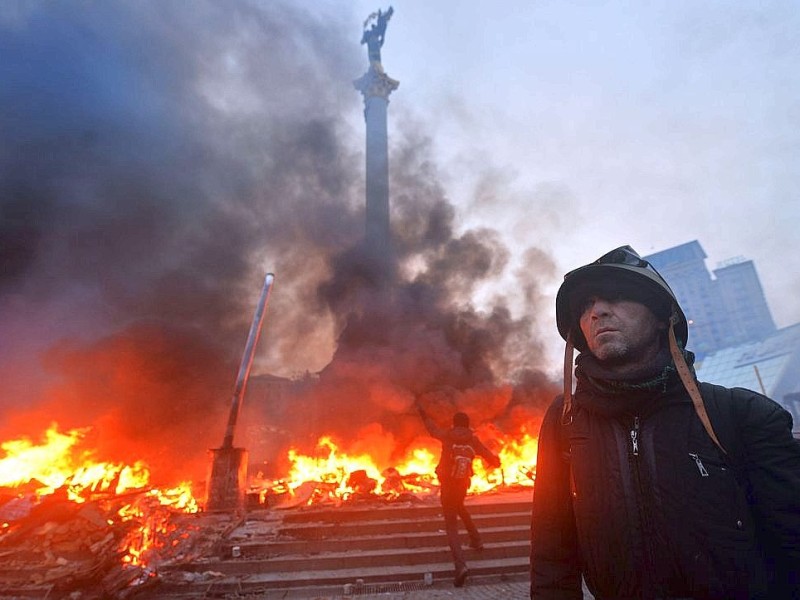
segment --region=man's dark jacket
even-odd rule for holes
[[[581,598],[581,573],[597,599],[658,598],[735,599],[800,598],[800,444],[791,437],[792,417],[780,405],[754,391],[700,385],[709,413],[729,454],[723,454],[707,435],[680,380],[673,371],[656,388],[619,390],[582,375],[579,367],[571,425],[561,425],[562,397],[557,398],[548,410],[541,429],[532,515],[531,598],[552,600]]]

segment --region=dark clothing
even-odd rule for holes
[[[599,366],[580,357],[571,424],[561,425],[562,399],[560,395],[549,408],[541,428],[532,514],[531,598],[552,600],[581,599],[581,575],[597,599],[656,599],[683,598],[724,600],[800,598],[800,443],[791,436],[792,416],[775,402],[753,391],[700,384],[712,421],[725,410],[732,427],[730,436],[717,432],[729,455],[723,454],[707,435],[681,382],[670,367],[642,383],[606,381]]]
[[[471,547],[478,548],[482,547],[481,537],[473,522],[464,502],[470,483],[469,479],[451,479],[441,482],[441,503],[445,526],[446,537],[451,551],[456,572],[466,567],[465,560],[458,529],[458,518],[460,517],[468,534]]]
[[[469,427],[453,427],[449,429],[439,428],[426,414],[422,413],[423,421],[430,435],[441,441],[442,445],[441,455],[436,470],[441,486],[440,497],[446,532],[454,563],[457,572],[464,569],[466,565],[458,531],[458,518],[460,517],[470,538],[470,545],[475,548],[482,547],[481,538],[464,503],[465,497],[470,486],[472,471],[470,466],[467,477],[452,477],[454,457],[453,445],[469,445],[476,455],[482,456],[491,466],[500,466],[500,461],[477,437]]]

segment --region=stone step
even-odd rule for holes
[[[311,546],[314,553],[336,552],[341,551],[344,544],[349,547],[367,550],[413,548],[436,546],[443,546],[447,544],[442,522],[440,520],[436,531],[412,533],[397,535],[380,535],[350,538],[344,542],[337,538],[316,540],[312,545],[306,540],[299,539],[293,540],[256,540],[242,542],[230,541],[222,545],[222,556],[228,557],[234,554],[233,549],[238,548],[237,552],[242,558],[253,559],[262,559],[278,556],[308,552]],[[496,527],[484,527],[480,529],[481,537],[485,545],[511,541],[529,541],[529,521],[522,527],[516,525]],[[464,546],[468,545],[468,538],[461,527]]]
[[[413,519],[424,516],[433,516],[441,515],[441,507],[436,499],[428,502],[414,505],[328,508],[311,508],[294,512],[285,511],[281,519],[285,523],[317,523],[324,522],[341,523],[353,521],[364,522],[389,518],[396,519]],[[478,500],[468,497],[465,503],[472,515],[484,515],[513,512],[531,512],[531,498],[521,499],[517,494],[510,498],[498,497],[495,503],[489,503],[491,498],[480,497]]]
[[[394,518],[394,515],[383,514],[384,520],[337,522],[311,522],[299,524],[285,524],[278,527],[277,532],[280,536],[306,540],[320,540],[328,538],[340,539],[381,535],[386,536],[437,531],[443,527],[443,518],[440,513],[425,513],[408,518]],[[505,513],[485,513],[469,508],[475,525],[479,529],[504,525],[509,526],[530,527],[530,511]]]
[[[338,569],[357,569],[362,568],[423,565],[451,560],[450,550],[443,537],[441,545],[430,547],[394,549],[384,549],[369,551],[348,547],[338,552],[315,553],[313,548],[308,548],[306,553],[281,556],[260,560],[245,559],[239,558],[220,561],[205,561],[201,563],[175,564],[163,571],[201,572],[213,571],[227,575],[263,574],[279,572],[285,573],[311,571],[328,571]],[[482,552],[465,547],[465,557],[468,563],[473,563],[504,559],[528,558],[530,551],[529,540],[516,540],[497,544],[485,544]]]
[[[401,565],[336,569],[315,571],[311,570],[267,573],[252,573],[245,577],[239,576],[219,577],[214,580],[175,583],[167,580],[158,586],[158,598],[168,594],[179,593],[195,597],[221,597],[227,594],[253,594],[264,591],[286,590],[289,594],[292,590],[305,589],[319,589],[332,586],[355,586],[394,582],[423,582],[426,573],[430,573],[434,581],[453,580],[454,568],[448,553],[448,560],[418,565]],[[469,562],[470,577],[524,576],[529,570],[529,561],[527,556]]]
[[[239,594],[254,594],[264,598],[301,597],[302,590],[338,589],[337,596],[350,585],[352,594],[360,593],[352,586],[424,586],[426,572],[440,585],[451,584],[454,574],[452,558],[444,532],[444,522],[438,500],[433,496],[413,505],[344,506],[333,509],[317,507],[252,511],[217,549],[217,554],[189,563],[166,565],[159,568],[160,578],[151,598],[174,597],[222,597]],[[518,493],[467,499],[467,506],[484,541],[484,551],[468,549],[463,523],[459,525],[472,578],[527,578],[529,569],[530,493],[523,491]]]

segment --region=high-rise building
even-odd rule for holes
[[[689,326],[689,347],[699,355],[711,352],[722,344],[721,322],[718,317],[720,301],[717,290],[705,265],[705,260],[707,256],[698,242],[693,241],[645,257],[662,275],[673,290],[687,318]]]
[[[776,328],[767,304],[753,261],[739,257],[730,261],[713,271],[723,304],[729,318],[730,326],[729,331],[734,344],[762,339],[774,332]]]
[[[696,240],[643,257],[661,273],[675,293],[689,323],[689,338],[687,346],[700,357],[726,347],[746,342],[761,340],[776,330],[753,262],[742,259],[736,259],[713,271],[714,278],[705,265],[706,254],[697,240]]]

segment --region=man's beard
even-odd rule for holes
[[[634,357],[630,344],[625,340],[616,340],[605,345],[593,353],[598,362],[608,366],[614,366],[631,362]]]
[[[625,338],[614,340],[591,352],[597,364],[605,369],[616,369],[630,365],[633,369],[632,373],[647,372],[656,367],[660,368],[669,360],[669,353],[664,336],[660,336],[654,341],[655,347],[650,344],[637,344],[629,339]],[[640,361],[647,355],[651,358],[642,363]]]

